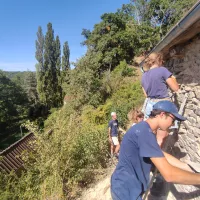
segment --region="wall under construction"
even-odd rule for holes
[[[176,77],[179,84],[181,88],[175,97],[176,103],[180,106],[186,93],[188,97],[187,102],[185,107],[184,116],[187,117],[187,121],[186,121],[181,124],[178,136],[178,141],[176,137],[172,142],[177,140],[172,151],[174,155],[182,160],[182,161],[189,160],[196,163],[200,163],[200,36],[196,36],[196,37],[186,43],[177,46],[173,48],[170,54],[170,58],[166,61],[165,65]],[[170,190],[173,194],[172,195],[174,199],[200,199],[200,191],[198,187],[192,186],[187,186],[175,184],[174,185],[170,184]]]

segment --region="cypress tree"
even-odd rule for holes
[[[62,65],[61,64],[61,46],[59,36],[56,36],[56,39],[54,39],[54,31],[51,23],[47,23],[47,31],[44,38],[41,27],[38,28],[36,46],[36,58],[38,62],[36,66],[37,72],[37,84],[38,92],[40,100],[45,106],[48,109],[55,107],[62,106],[63,94],[62,85],[63,81],[63,77],[66,77],[66,73],[69,69],[69,49],[68,44],[69,43],[65,42],[63,50]]]
[[[69,59],[70,55],[70,51],[69,46],[67,41],[66,41],[63,46],[63,50],[62,63],[62,84],[65,80],[67,82],[69,81],[69,77],[68,74],[69,76],[70,64]]]
[[[57,99],[57,104],[60,105],[62,104],[63,97],[61,83],[62,85],[61,80],[61,47],[60,43],[59,36],[56,36],[55,47],[55,59],[56,63],[57,77],[58,82],[57,87],[57,95],[56,93]]]
[[[51,23],[48,23],[47,26],[47,32],[45,36],[44,51],[44,71],[45,69],[44,78],[44,88],[46,97],[46,101],[45,102],[48,108],[57,107],[56,97],[57,85],[58,83],[56,66],[55,51],[55,50],[54,31]]]
[[[63,46],[63,50],[62,63],[62,71],[66,71],[70,69],[70,65],[69,61],[70,53],[68,42],[66,41]]]
[[[36,70],[37,86],[37,90],[39,97],[39,98],[41,102],[45,102],[46,98],[45,92],[44,89],[44,72],[45,74],[44,65],[44,36],[42,32],[42,29],[39,25],[37,35],[37,39],[35,43],[36,45],[36,49],[35,56],[38,62],[36,65]]]

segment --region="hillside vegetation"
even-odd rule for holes
[[[87,46],[87,53],[74,64],[74,68],[70,70],[68,61],[69,51],[67,43],[65,45],[66,56],[65,56],[61,65],[59,37],[54,40],[52,25],[48,23],[48,30],[45,37],[42,34],[41,27],[38,31],[38,39],[36,47],[37,65],[37,89],[40,103],[51,113],[44,123],[44,129],[38,129],[37,124],[32,121],[28,121],[25,126],[31,131],[35,133],[37,140],[33,145],[35,150],[30,153],[24,152],[23,156],[25,161],[25,166],[26,170],[18,177],[14,174],[6,175],[0,172],[0,187],[1,199],[28,199],[32,200],[45,199],[76,199],[80,189],[82,187],[93,181],[94,175],[99,173],[99,169],[106,167],[109,156],[109,148],[107,126],[111,111],[117,111],[120,126],[126,128],[128,121],[127,114],[133,109],[140,107],[144,100],[138,75],[139,71],[130,65],[134,65],[133,58],[139,55],[143,55],[151,50],[155,45],[192,5],[196,1],[180,0],[153,0],[149,1],[139,0],[123,6],[115,13],[106,13],[101,16],[101,22],[94,25],[94,30],[83,29],[82,35],[86,38],[82,44]],[[61,108],[61,103],[63,96],[65,103]],[[54,79],[55,81],[54,90],[51,89]],[[46,133],[51,129],[53,131],[50,135]],[[58,53],[49,55],[48,52]],[[42,52],[45,56],[37,54]]]

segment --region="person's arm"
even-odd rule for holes
[[[190,167],[186,163],[182,162],[176,158],[169,154],[165,152],[163,152],[165,157],[170,164],[181,169],[191,172],[193,172]]]
[[[151,160],[162,175],[167,182],[171,182],[175,183],[191,185],[200,185],[200,174],[197,174],[186,171],[171,165],[167,160],[165,157],[152,157]]]
[[[121,131],[124,135],[126,132],[126,131],[120,127],[119,126],[119,131]]]
[[[145,96],[146,98],[147,96],[147,95],[143,87],[142,88],[143,92]]]
[[[111,133],[111,127],[109,127],[108,130],[109,141],[112,142]]]
[[[177,92],[179,90],[179,86],[177,82],[175,77],[174,76],[170,76],[167,80],[166,78],[166,82],[168,86],[169,86],[172,91]]]

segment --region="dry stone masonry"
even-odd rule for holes
[[[177,157],[184,161],[189,160],[193,162],[200,163],[200,36],[197,36],[185,44],[180,44],[181,52],[181,56],[174,55],[166,61],[165,66],[176,76],[177,80],[181,87],[181,90],[176,94],[175,100],[180,107],[186,93],[188,97],[184,112],[184,116],[186,116],[188,120],[182,123],[179,130],[178,139],[173,148],[172,151],[175,155]],[[183,199],[200,199],[200,189],[194,186],[174,185],[170,184],[170,190],[174,198],[179,200]]]

